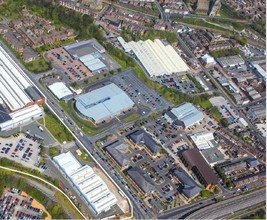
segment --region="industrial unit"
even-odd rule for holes
[[[217,58],[217,62],[224,68],[228,67],[232,67],[236,65],[240,65],[245,64],[245,62],[241,56],[237,55],[233,56],[231,56],[227,57]]]
[[[93,40],[89,40],[80,42],[65,46],[64,49],[75,59],[79,59],[91,72],[95,72],[106,68],[106,64],[104,63],[102,59],[102,54],[106,52],[105,51],[104,47],[99,44],[95,39],[91,39]]]
[[[150,77],[151,76],[170,75],[174,73],[179,73],[188,71],[189,69],[185,62],[181,58],[172,46],[170,45],[165,46],[161,41],[162,40],[156,39],[154,42],[150,40],[142,41],[141,40],[137,42],[132,41],[126,44],[123,39],[119,38],[119,41],[126,52],[132,51],[136,57],[140,62],[146,70]]]
[[[66,174],[69,179],[74,185],[85,199],[96,215],[97,215],[104,211],[108,211],[113,205],[117,204],[117,200],[113,193],[111,193],[104,181],[97,175],[95,173],[91,167],[87,165],[83,166],[76,159],[71,152],[67,152],[54,157],[53,159],[57,164],[62,171]]]
[[[53,84],[49,86],[48,85],[48,89],[55,95],[57,99],[62,100],[62,99],[66,99],[66,100],[71,98],[73,95],[73,94],[69,88],[62,82],[57,82]]]
[[[200,152],[200,153],[206,161],[210,166],[213,166],[218,163],[224,161],[224,156],[218,149],[218,145],[216,141],[215,142],[213,134],[212,132],[204,131],[206,132],[201,132],[194,134],[190,135],[190,139],[192,140],[194,146],[198,148]]]
[[[174,108],[164,114],[164,116],[169,123],[174,125],[177,128],[187,128],[197,123],[204,119],[204,114],[200,111],[194,106],[190,103],[185,103],[185,104],[178,106],[180,107]]]
[[[120,114],[122,112],[132,108],[135,104],[127,95],[126,93],[113,83],[105,86],[87,93],[79,96],[76,99],[75,107],[78,112],[84,117],[91,120],[97,124],[105,120],[111,119],[113,117]]]
[[[41,95],[31,83],[22,70],[12,59],[4,50],[4,49],[0,47],[0,104],[1,108],[0,115],[0,130],[2,131],[10,129],[25,123],[39,118],[43,116],[42,109],[37,105],[41,105],[45,102],[45,98],[41,96]]]
[[[214,143],[214,137],[212,132],[208,132],[204,131],[206,132],[201,132],[194,134],[190,135],[190,137],[196,147],[200,150],[211,148],[213,148],[215,144]]]

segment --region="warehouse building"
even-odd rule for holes
[[[193,125],[198,123],[202,120],[204,119],[204,114],[195,107],[190,103],[186,103],[165,113],[164,116],[169,123],[173,125],[177,128],[187,128]]]
[[[48,88],[58,100],[67,100],[73,97],[73,94],[69,88],[62,82],[57,82],[49,86],[48,87]]]
[[[77,111],[84,117],[91,120],[96,124],[97,124],[105,120],[110,120],[115,116],[121,114],[122,112],[132,108],[135,104],[127,95],[126,93],[113,83],[105,86],[87,93],[77,97],[75,105]]]
[[[7,116],[1,121],[1,118],[0,120],[0,131],[3,131],[11,129],[19,126],[28,122],[34,121],[38,119],[43,117],[44,114],[43,113],[42,109],[36,104],[21,109],[12,113],[8,114],[5,112],[0,112],[0,119],[1,117],[3,119],[4,114],[5,115]]]
[[[113,193],[110,191],[104,181],[97,175],[95,173],[91,167],[87,165],[82,166],[72,154],[71,152],[67,152],[59,155],[53,158],[59,167],[67,176],[88,203],[88,204],[94,212],[97,215],[104,211],[108,211],[111,207],[117,203],[117,200]]]
[[[105,53],[105,48],[101,45],[94,39],[90,40],[80,42],[65,46],[64,48],[73,58],[74,59],[79,59],[91,72],[95,72],[106,68],[106,66],[102,59],[102,54]]]
[[[257,105],[254,105],[249,108],[248,114],[251,119],[253,119],[253,120],[266,118],[266,109],[265,105],[261,104]]]
[[[26,106],[32,105],[35,103],[40,104],[40,105],[44,103],[44,99],[41,96],[25,76],[25,74],[20,68],[4,50],[4,49],[0,48],[0,97],[10,110],[11,111],[15,111],[20,109]]]
[[[241,56],[237,55],[233,56],[226,57],[218,58],[217,57],[217,62],[224,68],[229,67],[233,67],[233,66],[245,64],[245,62]]]
[[[42,109],[38,105],[42,105],[45,101],[45,99],[33,85],[22,70],[8,54],[0,46],[0,111],[0,130],[3,131],[10,129],[39,118],[43,116]]]
[[[216,145],[213,134],[214,133],[210,132],[204,131],[206,132],[201,132],[194,134],[190,135],[191,140],[192,140],[194,145],[200,150],[211,148],[212,148]]]
[[[221,151],[216,147],[211,148],[205,149],[200,151],[201,154],[208,164],[212,167],[219,163],[223,162],[224,160],[225,162],[225,157],[223,153],[221,153]]]
[[[218,149],[218,145],[214,139],[213,133],[205,131],[206,132],[201,132],[194,134],[190,135],[190,139],[192,140],[194,146],[198,148],[201,154],[206,161],[210,166],[213,166],[218,163],[224,161],[224,156]]]
[[[154,42],[150,40],[136,42],[132,41],[128,43],[123,43],[123,48],[128,51],[131,50],[146,70],[150,77],[151,76],[170,75],[174,73],[183,73],[189,70],[188,66],[186,64],[177,53],[174,48],[170,45],[165,46],[158,38]],[[122,40],[119,41],[122,42]]]

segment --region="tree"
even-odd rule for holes
[[[220,121],[220,124],[224,127],[228,127],[229,125],[229,123],[227,119],[226,118],[222,118]]]
[[[212,193],[208,190],[205,189],[200,192],[201,197],[209,197]]]

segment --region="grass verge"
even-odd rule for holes
[[[77,211],[65,196],[59,192],[56,192],[54,196],[61,202],[61,206],[62,205],[75,216],[75,219],[83,219],[83,218]]]
[[[138,113],[133,113],[135,114],[132,114],[129,116],[123,119],[124,122],[128,122],[136,119],[140,116]]]
[[[45,118],[45,125],[46,127],[55,138],[61,143],[62,143],[65,141],[73,141],[73,138],[71,134],[67,129],[59,120],[48,108],[47,106],[44,106]],[[44,124],[44,120],[43,119],[39,119],[38,121],[40,124]]]
[[[91,121],[81,118],[76,112],[74,108],[74,103],[72,103],[71,107],[72,107],[71,111],[74,112],[79,119],[79,121],[74,118],[71,113],[69,108],[68,107],[68,103],[61,101],[60,104],[61,106],[64,110],[75,122],[85,133],[90,134],[92,135],[97,134],[109,128],[110,127],[107,127],[103,129],[97,129],[97,128]],[[93,128],[89,128],[83,125],[86,125]]]
[[[84,161],[90,163],[94,162],[94,160],[86,153],[84,149],[80,149],[81,153],[81,155],[79,157]]]

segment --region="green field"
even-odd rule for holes
[[[44,105],[45,117],[45,125],[46,127],[57,140],[58,142],[62,143],[65,141],[73,141],[73,138],[71,134],[67,129],[52,112],[45,106]],[[38,121],[40,124],[44,124],[44,120],[43,119],[39,119]]]
[[[47,71],[52,69],[51,66],[52,65],[48,62],[42,57],[40,59],[27,63],[24,64],[27,69],[31,72],[34,73],[38,73]]]
[[[218,26],[207,23],[206,23],[204,19],[192,18],[176,18],[173,20],[175,20],[179,22],[193,25],[197,26],[202,27],[213,29],[221,31],[227,31],[227,29],[220,27],[218,27]]]
[[[122,120],[125,122],[127,122],[137,119],[140,115],[136,113],[135,113],[133,114],[132,114]]]
[[[86,153],[84,149],[80,149],[80,150],[82,154],[80,156],[81,159],[86,162],[91,163],[95,161]]]
[[[207,110],[213,107],[212,106],[212,105],[210,101],[209,100],[205,100],[205,101],[200,102],[200,106],[205,109]]]
[[[60,150],[56,147],[49,147],[49,155],[52,157],[56,156],[60,154]]]
[[[225,5],[226,4],[222,4],[220,12],[220,17],[227,18],[241,19],[245,19],[243,17],[236,12],[230,7]]]
[[[58,192],[56,192],[55,197],[61,202],[60,205],[62,205],[75,216],[75,219],[83,219],[83,218],[77,211],[69,201],[62,193]],[[55,213],[57,209],[54,208],[55,210],[54,209]]]

